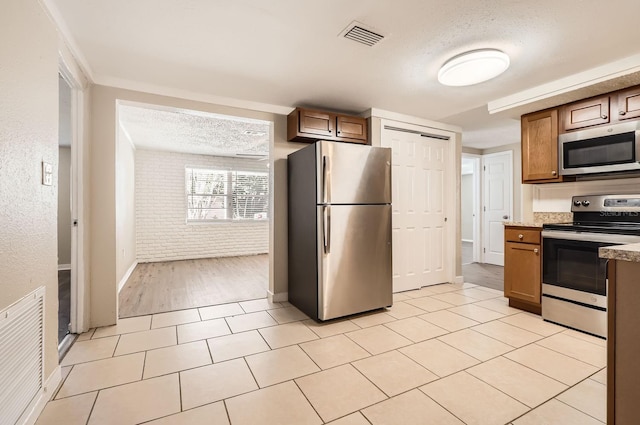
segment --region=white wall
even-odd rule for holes
[[[563,183],[542,184],[532,185],[532,207],[534,212],[570,212],[571,206],[571,197],[577,195],[600,194],[640,194],[640,178],[635,178],[631,179],[620,179]]]
[[[473,174],[463,174],[461,177],[461,240],[472,241],[473,239],[473,217],[474,207],[473,198],[474,200]]]
[[[71,265],[71,199],[70,188],[71,183],[70,179],[71,169],[71,151],[70,147],[61,147],[59,149],[58,180],[57,233],[58,237],[58,265]]]
[[[1,34],[0,41],[0,55],[2,62],[0,69],[0,223],[0,309],[4,309],[39,287],[45,286],[44,378],[48,379],[58,364],[57,339],[57,236],[58,102],[58,39],[56,30],[37,0],[4,0],[0,17]],[[53,164],[54,186],[41,185],[41,161]]]
[[[259,221],[197,223],[186,224],[185,167],[199,167],[268,172],[267,162],[228,157],[220,157],[138,149],[135,156],[136,224],[137,253],[139,262],[169,261],[174,260],[259,254],[268,252],[269,242],[268,221]]]
[[[117,254],[116,259],[116,279],[120,282],[136,260],[136,220],[135,197],[135,149],[123,132],[119,130],[116,153],[116,250]]]

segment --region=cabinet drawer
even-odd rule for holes
[[[541,230],[520,228],[505,228],[505,237],[506,241],[511,242],[518,242],[536,244],[540,244],[541,237],[540,236]]]

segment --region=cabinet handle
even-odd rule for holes
[[[555,170],[554,170],[550,173],[554,176],[558,175],[557,174],[557,171]]]
[[[519,239],[523,239],[524,235],[523,234],[519,234],[518,237]]]
[[[622,116],[626,115],[626,111],[619,111],[619,115],[624,115]]]
[[[604,114],[600,117],[603,119],[607,119],[609,117],[605,114]]]
[[[337,134],[341,134],[341,131],[339,130],[338,129]]]
[[[532,251],[536,254],[538,254],[539,250],[540,249],[536,248]]]

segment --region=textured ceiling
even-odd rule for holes
[[[246,119],[238,119],[226,116],[179,110],[166,110],[126,105],[120,105],[118,109],[119,122],[126,135],[137,148],[222,156],[240,156],[260,158],[262,156],[268,156],[269,150],[270,123],[262,121]]]
[[[464,129],[464,144],[468,146],[500,145],[519,141],[518,120],[478,113],[490,101],[639,53],[640,27],[637,23],[640,7],[638,0],[619,0],[610,3],[592,0],[348,0],[303,1],[295,0],[43,0],[55,9],[97,83],[135,89],[152,87],[180,92],[223,97],[282,106],[311,106],[350,112],[361,112],[372,107],[458,125]],[[511,68],[499,78],[471,87],[444,87],[437,82],[437,71],[446,60],[462,52],[483,47],[499,48],[511,56]],[[371,48],[337,36],[354,19],[385,35],[385,39]]]

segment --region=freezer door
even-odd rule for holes
[[[391,149],[344,143],[321,141],[316,143],[317,197],[317,204],[380,204],[391,203]]]
[[[357,205],[353,206],[339,205],[317,206],[318,230],[319,284],[318,315],[320,320],[326,320],[392,305],[391,228],[391,205]]]

